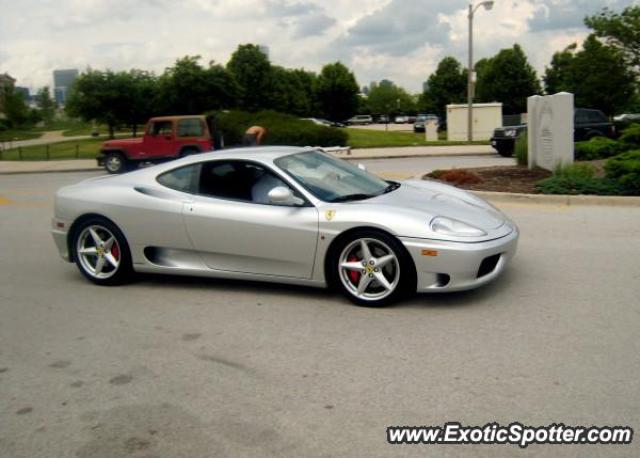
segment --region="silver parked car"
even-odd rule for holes
[[[433,181],[387,182],[349,163],[316,149],[291,147],[257,147],[204,153],[122,175],[96,177],[57,191],[52,232],[57,247],[64,260],[75,262],[83,275],[95,283],[107,286],[124,282],[134,271],[243,279],[337,288],[359,305],[385,305],[413,292],[441,292],[465,290],[486,284],[501,274],[516,251],[518,229],[506,216],[486,202],[464,191]]]

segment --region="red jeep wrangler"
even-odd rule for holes
[[[121,173],[136,167],[143,162],[160,162],[211,150],[219,147],[214,140],[214,131],[211,118],[203,116],[169,116],[151,118],[146,125],[143,137],[108,141],[103,144],[97,159],[99,166],[104,166],[107,171],[112,174]]]

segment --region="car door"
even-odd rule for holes
[[[144,141],[144,148],[147,157],[152,158],[168,157],[175,156],[176,143],[174,122],[171,120],[157,120],[150,123]]]
[[[294,206],[279,206],[255,202],[252,193],[266,173],[273,180],[280,180],[281,185],[291,187],[268,167],[248,161],[218,160],[202,164],[199,192],[191,202],[185,203],[184,210],[185,225],[194,247],[198,251],[209,268],[224,271],[307,279],[312,277],[318,237],[318,210],[308,203]]]

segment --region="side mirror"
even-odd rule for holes
[[[361,163],[360,163],[357,165],[360,170],[367,171],[367,169],[365,165]]]
[[[301,205],[304,203],[301,199],[294,196],[292,191],[288,188],[283,186],[278,186],[270,190],[268,194],[269,202],[275,205],[284,205],[288,206],[293,205]]]

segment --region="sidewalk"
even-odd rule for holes
[[[488,156],[496,156],[495,152],[490,146],[482,145],[438,146],[416,147],[384,148],[352,149],[350,154],[340,153],[336,156],[346,159],[378,159],[424,157]],[[95,159],[81,159],[77,160],[69,159],[70,160],[44,161],[0,161],[0,174],[44,173],[91,171],[99,171]]]

